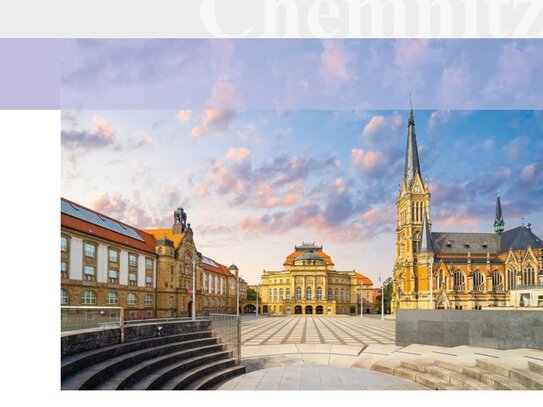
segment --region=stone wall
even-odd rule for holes
[[[543,349],[543,311],[481,310],[397,310],[396,315],[396,345],[423,344],[450,347],[464,345],[501,349],[531,348],[536,349]]]
[[[111,329],[103,329],[77,333],[70,335],[64,334],[61,338],[61,356],[66,356],[114,344],[120,343],[121,339],[121,331],[118,327]],[[163,327],[162,336],[180,334],[180,333],[201,331],[209,329],[210,320],[189,321],[180,321],[158,322],[135,325],[131,325],[124,328],[124,341],[129,342],[158,336],[158,326]]]

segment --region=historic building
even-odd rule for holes
[[[372,282],[366,277],[354,271],[334,271],[334,264],[330,256],[322,251],[323,247],[310,244],[302,243],[302,246],[295,246],[295,251],[286,257],[283,271],[268,271],[264,270],[259,288],[262,308],[262,313],[285,315],[300,314],[308,315],[313,314],[321,315],[352,314],[359,312],[360,291],[364,300],[371,298]]]
[[[499,195],[497,198],[493,233],[432,232],[431,209],[431,195],[428,182],[424,182],[420,168],[413,111],[411,110],[408,121],[407,144],[404,172],[397,201],[396,256],[394,275],[392,310],[401,309],[478,309],[495,306],[509,306],[512,291],[529,286],[543,285],[543,241],[532,232],[529,223],[506,231]]]
[[[236,313],[236,266],[226,267],[196,250],[191,227],[186,222],[186,213],[180,208],[174,212],[174,223],[171,228],[142,230],[128,225],[65,199],[61,199],[61,305],[72,306],[112,306],[124,308],[124,319],[137,319],[190,316],[192,308],[193,271],[195,275],[196,311],[198,315],[210,313]],[[240,277],[240,297],[246,296],[246,283]]]

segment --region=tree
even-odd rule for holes
[[[392,292],[393,286],[393,280],[390,276],[388,279],[384,281],[383,286],[384,295],[385,299],[385,313],[390,315],[391,309]],[[380,289],[380,294],[376,298],[376,304],[379,310],[381,309],[381,290]]]
[[[256,301],[257,295],[257,294],[256,290],[251,288],[247,288],[247,300],[250,301]]]

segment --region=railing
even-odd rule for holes
[[[516,286],[511,288],[510,290],[512,291],[517,290],[536,289],[541,289],[543,288],[543,284],[534,284],[532,285],[516,285]]]
[[[219,337],[222,343],[226,344],[228,350],[233,351],[233,355],[237,360],[238,365],[241,359],[241,321],[239,316],[230,314],[216,314],[212,313],[209,316],[212,331],[214,336]]]
[[[123,329],[123,307],[81,306],[61,306],[61,332],[81,330],[119,328]]]
[[[190,317],[167,317],[163,318],[153,318],[133,320],[125,320],[124,323],[125,326],[130,325],[139,325],[149,323],[165,322],[186,321],[190,321],[193,319]],[[209,318],[206,316],[196,316],[196,320],[206,320]]]

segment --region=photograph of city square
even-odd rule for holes
[[[60,226],[61,300],[61,390],[543,390],[543,111],[523,106],[523,100],[536,100],[543,65],[541,41],[363,40],[238,41],[234,40],[71,40],[63,42],[63,95],[75,108],[62,110]]]

